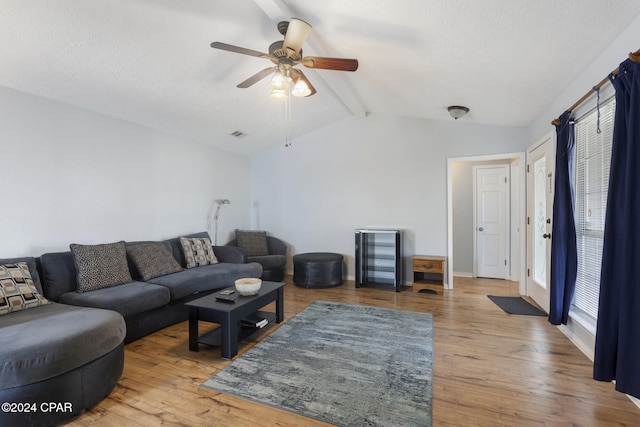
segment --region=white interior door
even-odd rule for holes
[[[555,143],[555,133],[551,133],[530,147],[527,153],[527,294],[541,307],[548,313],[550,304],[550,290],[549,292],[552,216],[554,189]]]
[[[509,170],[507,165],[495,165],[493,166],[474,166],[475,210],[475,276],[480,277],[506,279],[509,275],[509,185],[508,178]]]

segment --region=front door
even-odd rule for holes
[[[550,263],[551,245],[552,213],[554,189],[555,136],[553,132],[529,148],[527,154],[527,294],[541,307],[549,313],[550,299]]]
[[[509,263],[508,259],[509,247],[509,200],[508,165],[493,165],[491,166],[474,166],[475,198],[475,258],[476,276],[489,278],[506,279],[509,275]]]

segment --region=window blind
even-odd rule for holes
[[[578,262],[576,285],[573,306],[592,317],[597,319],[600,281],[600,277],[609,176],[615,106],[615,97],[600,104],[599,126],[601,133],[597,133],[598,125],[598,110],[592,110],[576,121],[576,143],[574,165],[575,203],[575,215]]]

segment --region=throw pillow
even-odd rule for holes
[[[27,264],[23,261],[15,264],[10,264],[0,265],[0,315],[48,304],[51,303],[45,298],[39,294],[33,281]]]
[[[126,256],[125,241],[115,242],[116,243],[92,245],[71,244],[70,247],[74,257],[74,261],[77,271],[78,292],[84,292],[96,290],[128,283],[132,281],[131,275],[128,266]]]
[[[254,230],[236,230],[237,245],[246,252],[247,256],[262,256],[269,255],[266,231]]]
[[[160,242],[146,242],[132,245],[126,247],[126,252],[137,269],[142,280],[146,281],[153,278],[181,271],[183,269],[164,244]]]
[[[180,237],[180,241],[184,254],[187,268],[192,268],[205,265],[215,264],[218,262],[213,250],[211,242],[209,238],[194,238]]]

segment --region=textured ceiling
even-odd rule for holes
[[[102,0],[0,0],[0,85],[119,118],[242,154],[250,154],[284,143],[284,106],[269,98],[268,78],[245,90],[234,86],[271,63],[263,59],[211,49],[210,42],[219,41],[264,52],[272,42],[281,39],[275,23],[296,16],[314,26],[304,48],[305,55],[357,58],[361,66],[355,73],[302,68],[318,91],[315,96],[292,100],[293,138],[347,117],[369,113],[450,120],[445,107],[456,103],[472,109],[463,121],[508,126],[527,126],[640,12],[639,0],[326,0],[322,1],[282,0]],[[247,134],[240,139],[228,135],[237,130]]]

